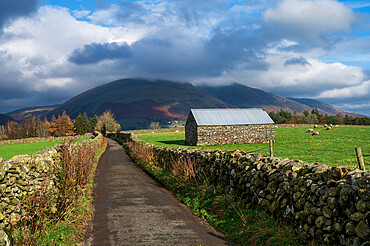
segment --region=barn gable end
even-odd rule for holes
[[[185,145],[189,145],[193,146],[197,145],[197,140],[198,136],[197,131],[197,124],[192,112],[190,112],[185,125]]]
[[[256,143],[267,142],[275,139],[274,132],[274,123],[265,111],[259,108],[253,108],[249,109],[192,109],[185,126],[185,144],[190,145],[207,145],[241,143]]]

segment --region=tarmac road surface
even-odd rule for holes
[[[211,229],[191,213],[190,209],[178,202],[173,195],[139,168],[129,159],[122,146],[112,139],[107,139],[108,145],[106,150],[99,160],[94,192],[94,200],[93,204],[94,214],[88,235],[84,242],[85,245],[151,245],[194,245],[233,245],[215,231]]]

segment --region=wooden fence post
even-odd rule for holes
[[[273,148],[272,141],[270,138],[269,143],[270,153],[270,157],[273,157]]]
[[[363,158],[362,154],[361,147],[356,147],[355,149],[357,157],[358,165],[359,165],[359,169],[365,171],[364,161]]]

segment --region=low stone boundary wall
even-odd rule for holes
[[[262,156],[258,154],[250,154],[239,151],[225,151],[162,147],[156,147],[132,137],[130,141],[150,149],[154,153],[155,163],[160,166],[165,167],[172,161],[180,158],[191,160],[194,164],[199,178],[216,186],[224,187],[225,191],[244,204],[258,205],[279,219],[283,219],[294,226],[298,234],[307,241],[315,239],[321,240],[327,245],[360,245],[369,243],[370,229],[370,173],[358,170],[350,170],[344,167],[332,167],[322,164],[312,164],[276,157],[272,158]]]
[[[0,160],[0,245],[9,245],[5,231],[3,229],[20,221],[22,217],[26,215],[26,208],[29,196],[42,189],[43,194],[48,198],[48,208],[51,213],[55,213],[59,195],[58,183],[59,179],[58,175],[60,172],[61,164],[60,144],[44,149],[32,155],[19,155],[7,160]],[[83,145],[91,146],[96,149],[101,147],[104,140],[102,134],[98,133],[94,139],[88,139],[79,143],[74,143],[74,146]]]
[[[175,127],[171,128],[167,128],[153,129],[133,130],[130,130],[120,132],[122,133],[129,134],[139,135],[145,134],[162,133],[180,132],[184,132],[185,130],[185,128],[183,127]]]
[[[71,140],[75,140],[81,137],[84,138],[90,138],[94,135],[90,133],[88,133],[82,136],[79,135],[75,136],[54,137],[44,137],[40,138],[40,137],[31,138],[27,138],[8,140],[4,140],[0,141],[0,145],[9,145],[14,144],[29,143],[48,142],[58,141]]]

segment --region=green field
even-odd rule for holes
[[[16,155],[20,155],[25,154],[31,155],[43,149],[44,148],[53,146],[53,145],[62,143],[62,141],[52,141],[54,142],[49,142],[29,143],[16,144],[8,145],[0,145],[0,157],[1,157],[6,160],[11,158]],[[84,140],[86,140],[86,138],[81,138],[74,141],[76,142],[80,142]]]
[[[318,128],[320,135],[314,136],[304,131],[310,127],[299,127],[275,128],[275,136],[276,140],[273,147],[275,156],[308,162],[317,162],[333,166],[337,166],[344,165],[352,168],[357,167],[357,160],[354,148],[361,147],[364,158],[366,170],[370,170],[370,127],[362,126],[342,126],[334,127],[331,131],[327,131],[322,127]],[[139,135],[138,138],[151,144],[159,146],[182,147],[191,147],[184,145],[185,135],[183,131],[176,133],[150,134],[143,135]],[[202,149],[242,150],[248,152],[259,153],[269,157],[269,145],[266,143],[256,143],[254,144],[232,144],[208,146],[196,147]]]

